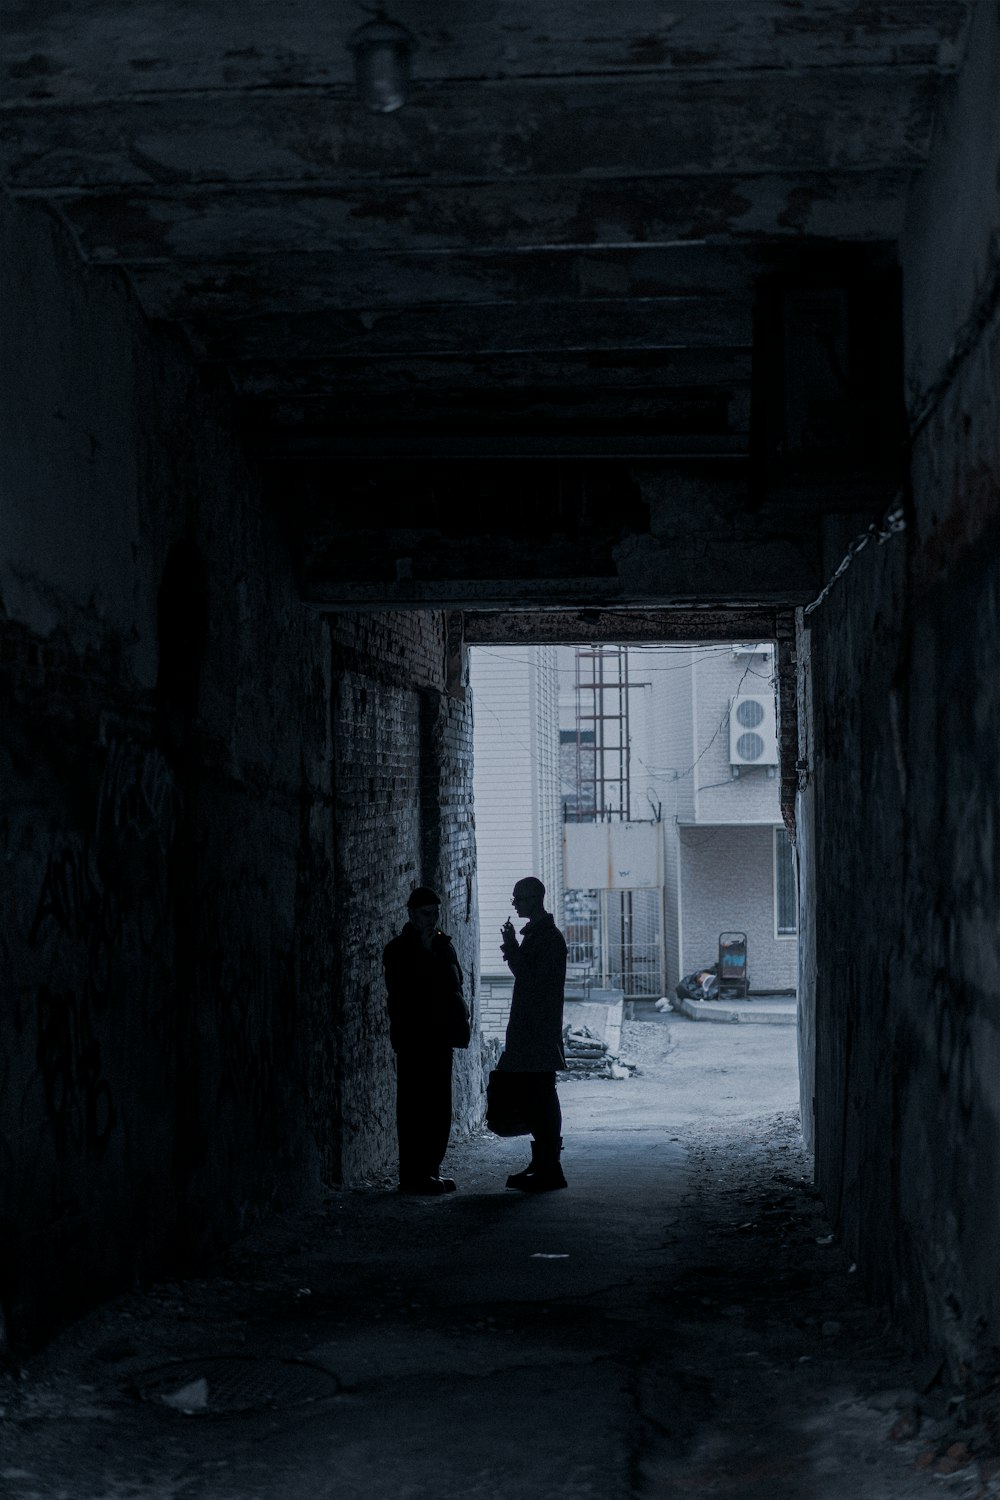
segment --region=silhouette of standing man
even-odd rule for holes
[[[533,1136],[531,1165],[507,1178],[507,1186],[529,1193],[550,1191],[568,1186],[560,1164],[562,1114],[556,1087],[556,1071],[566,1067],[562,1043],[563,1008],[567,955],[566,943],[551,914],[544,909],[545,886],[534,876],[517,881],[511,900],[519,918],[528,919],[519,943],[509,917],[501,929],[502,953],[515,978],[504,1052],[498,1063],[499,1070],[519,1075],[521,1110]]]
[[[439,1195],[455,1190],[455,1180],[439,1176],[449,1138],[452,1118],[452,1048],[470,1045],[470,1018],[463,996],[462,972],[451,939],[439,929],[440,899],[435,890],[420,886],[412,891],[407,904],[409,919],[402,932],[384,948],[383,961],[387,987],[391,1045],[396,1054],[397,1087],[396,1114],[399,1149],[399,1190],[424,1195]]]

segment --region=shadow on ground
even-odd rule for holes
[[[507,1173],[523,1164],[524,1144],[483,1136],[454,1147],[448,1162],[461,1190],[440,1200],[402,1198],[387,1181],[332,1194],[313,1208],[272,1221],[234,1248],[210,1274],[117,1298],[76,1325],[5,1384],[0,1492],[12,1500],[419,1500],[568,1500],[572,1497],[724,1497],[728,1500],[884,1500],[941,1493],[967,1497],[997,1493],[986,1428],[958,1431],[955,1403],[896,1344],[825,1225],[797,1128],[794,1029],[708,1027],[676,1019],[666,1025],[627,1025],[625,1043],[641,1069],[632,1079],[564,1083],[567,1191],[529,1199],[503,1190]]]

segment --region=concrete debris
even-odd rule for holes
[[[607,1043],[586,1024],[574,1027],[569,1025],[564,1027],[563,1042],[567,1065],[566,1071],[560,1076],[567,1078],[585,1076],[624,1080],[629,1078],[639,1070],[637,1065],[622,1059],[608,1048]]]
[[[920,1434],[921,1451],[915,1456],[916,1467],[947,1478],[974,1465],[981,1484],[992,1488],[979,1494],[995,1494],[994,1483],[1000,1476],[1000,1350],[990,1347],[984,1349],[967,1365],[962,1366],[957,1387],[947,1380],[944,1362],[932,1355],[918,1366],[913,1376],[918,1398],[901,1410],[888,1436],[896,1442]]]

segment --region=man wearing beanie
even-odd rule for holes
[[[449,937],[439,929],[440,896],[430,887],[417,886],[407,901],[408,920],[401,933],[384,948],[383,961],[387,986],[391,1044],[396,1056],[397,1088],[396,1118],[399,1149],[399,1190],[424,1195],[440,1195],[455,1189],[455,1181],[439,1174],[450,1135],[452,1104],[452,1048],[469,1046],[471,1021],[463,996],[463,979],[455,949]]]

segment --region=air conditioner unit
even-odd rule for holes
[[[734,766],[776,766],[778,762],[775,701],[772,694],[737,695],[730,702],[729,728],[730,732],[730,763]]]

